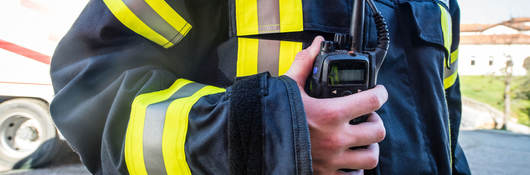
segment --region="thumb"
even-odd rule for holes
[[[290,68],[285,75],[291,78],[297,82],[297,84],[303,88],[305,84],[306,79],[308,76],[312,68],[315,58],[318,54],[320,50],[320,46],[322,41],[325,39],[321,36],[317,36],[313,41],[311,46],[299,52],[296,56]]]

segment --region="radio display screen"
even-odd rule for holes
[[[366,76],[368,67],[366,67],[367,65],[362,62],[350,61],[349,61],[343,60],[345,61],[334,62],[330,64],[328,72],[328,84],[332,85],[349,84],[364,84],[366,80]]]

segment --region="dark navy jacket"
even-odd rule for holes
[[[157,1],[123,0],[91,0],[53,55],[51,74],[56,95],[51,105],[51,112],[57,126],[90,171],[99,174],[311,174],[311,163],[309,134],[301,99],[295,82],[282,75],[288,67],[297,51],[308,46],[316,35],[321,35],[330,41],[334,33],[349,33],[353,0],[231,0],[227,1],[207,0],[179,0]],[[461,101],[457,71],[459,30],[459,8],[457,0],[374,0],[389,25],[391,42],[388,54],[379,74],[378,83],[384,85],[389,93],[389,101],[378,111],[384,122],[388,136],[380,145],[380,161],[377,169],[368,172],[378,174],[470,174],[465,156],[457,141],[461,115]],[[375,25],[368,10],[366,20],[365,49],[376,47]]]

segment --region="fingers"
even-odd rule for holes
[[[343,97],[334,98],[326,99],[319,99],[320,103],[322,103],[320,111],[330,111],[327,115],[340,118],[341,122],[347,121],[348,122],[352,119],[371,113],[379,109],[386,102],[388,98],[388,94],[385,87],[381,85],[379,85],[374,88],[351,95]]]
[[[369,117],[367,121],[356,125],[347,125],[348,128],[346,134],[349,141],[346,146],[348,148],[353,147],[357,147],[371,144],[380,142],[384,139],[386,135],[386,131],[383,123],[380,117],[377,113],[373,112]]]
[[[350,172],[339,171],[339,172],[335,174],[342,175],[364,175],[364,170],[360,169],[361,170],[354,170]]]
[[[324,38],[320,36],[317,36],[313,41],[312,45],[309,47],[301,51],[296,55],[294,60],[290,68],[285,75],[290,77],[291,78],[296,81],[299,86],[304,87],[305,83],[305,81],[307,78],[312,68],[315,57],[317,56],[320,50],[320,45],[323,40],[324,42]]]
[[[379,147],[377,143],[376,143],[369,145],[367,148],[363,149],[348,150],[343,154],[341,159],[338,160],[341,160],[335,163],[339,167],[336,169],[372,169],[376,167],[378,163],[379,153]]]

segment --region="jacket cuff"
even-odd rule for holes
[[[289,98],[291,109],[291,115],[293,123],[293,131],[295,142],[295,149],[297,168],[297,174],[312,174],[312,161],[311,154],[310,137],[308,125],[306,120],[306,116],[303,103],[301,96],[300,90],[297,84],[294,80],[287,76],[281,76],[280,78],[283,82],[286,87]]]
[[[267,73],[263,73],[257,75],[244,78],[237,81],[232,87],[230,94],[231,101],[230,108],[231,113],[229,117],[228,127],[229,139],[229,152],[230,168],[231,174],[311,174],[311,162],[309,132],[300,93],[296,84],[293,80],[285,76],[277,78],[271,76]]]

